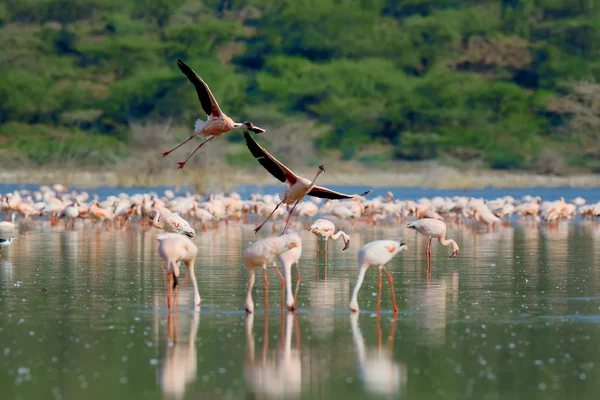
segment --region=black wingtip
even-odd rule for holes
[[[362,197],[366,196],[372,192],[372,190],[368,190],[366,191],[359,196],[363,196]]]

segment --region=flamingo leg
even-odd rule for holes
[[[164,157],[168,155],[175,150],[179,148],[193,139],[199,135],[197,134],[195,134],[189,137],[189,138],[172,149],[168,151],[162,152],[161,151],[162,157]]]
[[[273,264],[273,266],[276,272],[280,279],[282,286],[282,288],[285,284],[285,280],[278,267],[276,266],[278,265]]]
[[[274,213],[279,207],[283,203],[283,199],[275,208],[265,220],[265,221],[253,231],[256,233],[258,233],[258,232],[271,217]]]
[[[167,284],[168,288],[167,299],[168,309],[171,310],[172,306],[172,290],[171,279],[170,274],[167,278]]]
[[[281,235],[283,235],[287,229],[287,228],[292,217],[292,214],[294,210],[298,203],[299,203],[300,199],[294,203],[294,204],[292,208],[289,212],[289,214],[287,219],[286,224],[283,231]]]
[[[296,263],[297,276],[296,291],[295,289],[294,300],[294,309],[296,309],[296,303],[299,287],[301,280],[301,276],[298,263]]]
[[[380,305],[382,286],[382,267],[380,267],[379,270],[379,276],[378,289],[377,308],[377,314],[379,317],[380,311]]]
[[[397,313],[398,309],[396,301],[393,283],[393,279],[391,275],[385,266],[382,266],[382,268],[385,272],[387,276],[389,284],[390,284],[392,301],[393,303],[394,313]]]
[[[265,292],[267,290],[269,286],[268,281],[266,268],[263,268],[264,285]]]
[[[178,169],[183,169],[183,168],[185,165],[201,147],[214,138],[214,136],[211,136],[199,145],[198,146],[188,157],[185,161],[181,162],[178,162]]]

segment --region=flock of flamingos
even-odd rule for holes
[[[57,184],[52,187],[42,186],[36,191],[21,190],[0,195],[0,206],[8,221],[0,221],[0,258],[3,248],[13,243],[15,230],[29,230],[32,224],[48,223],[52,226],[67,229],[130,230],[137,225],[142,229],[158,228],[159,252],[168,287],[168,306],[172,306],[173,289],[177,289],[181,263],[185,264],[187,275],[192,281],[194,305],[199,305],[201,301],[193,266],[199,250],[193,241],[197,229],[203,231],[243,225],[269,216],[273,219],[271,231],[276,232],[282,227],[290,227],[285,233],[258,240],[250,245],[244,253],[244,263],[248,271],[248,286],[244,307],[249,314],[254,311],[252,292],[257,268],[262,268],[265,287],[268,286],[266,268],[273,266],[286,290],[286,307],[295,311],[300,275],[298,264],[302,251],[302,240],[295,229],[307,229],[323,242],[323,250],[327,256],[329,240],[342,241],[344,251],[350,247],[350,236],[345,232],[337,229],[334,221],[349,228],[403,224],[428,238],[426,253],[428,275],[431,270],[431,244],[434,239],[444,246],[449,246],[449,257],[454,258],[461,248],[454,240],[446,237],[446,224],[462,225],[469,229],[489,231],[510,223],[516,217],[530,224],[544,223],[550,228],[555,227],[562,221],[571,221],[576,217],[594,219],[600,216],[600,203],[589,205],[580,197],[567,202],[563,199],[556,201],[543,201],[538,197],[526,196],[518,200],[508,196],[489,201],[483,199],[464,197],[421,199],[417,201],[395,199],[391,193],[367,199],[361,195],[342,200],[325,200],[314,196],[296,206],[278,207],[282,200],[276,195],[251,194],[245,201],[236,193],[203,196],[189,193],[178,196],[168,189],[161,197],[157,193],[122,194],[101,200],[85,191],[68,191],[65,186]],[[408,248],[400,237],[395,240],[378,240],[367,244],[357,253],[358,277],[351,299],[350,309],[355,312],[359,311],[358,294],[368,267],[378,267],[380,295],[382,276],[384,271],[390,284],[393,308],[397,311],[392,278],[385,265],[397,254]],[[296,289],[292,290],[292,268],[295,264],[297,273]],[[277,264],[283,268],[283,274],[279,271]],[[317,215],[322,217],[313,222]]]
[[[459,245],[452,239],[446,238],[446,222],[475,225],[488,230],[509,222],[514,214],[536,223],[542,221],[554,227],[562,219],[571,220],[577,215],[592,218],[600,216],[600,203],[586,206],[583,198],[542,203],[541,198],[528,196],[518,201],[509,196],[490,201],[465,197],[422,199],[417,202],[394,199],[391,193],[367,200],[370,190],[360,194],[340,193],[316,184],[320,175],[326,171],[325,166],[319,166],[313,179],[299,176],[272,155],[255,141],[249,132],[259,134],[267,131],[249,122],[237,123],[223,113],[206,83],[184,61],[178,60],[178,66],[195,88],[202,108],[208,117],[206,121],[196,120],[193,135],[173,149],[161,153],[164,157],[196,137],[204,139],[185,161],[179,163],[179,169],[206,143],[230,131],[241,130],[251,153],[268,172],[289,187],[278,196],[256,194],[243,201],[238,194],[201,196],[191,194],[177,197],[169,190],[161,197],[152,193],[112,196],[102,201],[86,192],[68,192],[63,185],[45,186],[34,192],[18,191],[1,196],[1,206],[8,219],[0,224],[0,233],[16,230],[15,217],[20,215],[22,228],[27,230],[36,217],[48,215],[53,226],[62,220],[73,229],[77,226],[91,227],[101,225],[106,229],[130,229],[134,221],[141,221],[161,230],[158,249],[168,288],[168,307],[172,306],[174,288],[176,297],[181,263],[185,264],[187,273],[191,279],[194,293],[193,303],[198,306],[201,301],[193,266],[199,250],[192,240],[196,234],[194,225],[204,231],[209,227],[218,228],[220,224],[248,222],[250,217],[266,217],[254,231],[259,232],[268,220],[273,219],[273,233],[279,228],[278,219],[282,219],[283,229],[280,235],[257,240],[244,251],[244,262],[248,272],[248,280],[245,309],[249,314],[255,310],[252,295],[257,268],[262,268],[265,288],[268,284],[266,269],[272,265],[286,289],[286,307],[295,311],[298,285],[294,294],[292,287],[291,268],[296,265],[298,283],[300,278],[298,263],[302,250],[301,238],[296,232],[288,229],[293,216],[305,224],[318,214],[324,217],[311,224],[309,230],[325,242],[325,254],[328,241],[343,238],[345,251],[350,245],[348,234],[338,231],[331,219],[349,220],[353,228],[358,223],[369,225],[403,223],[410,218],[407,226],[428,238],[426,253],[428,275],[431,268],[431,245],[434,238],[443,246],[451,246],[451,259],[459,253]],[[379,274],[379,308],[383,271],[390,284],[394,312],[398,310],[395,300],[392,277],[385,266],[395,255],[407,249],[401,238],[393,240],[378,240],[367,244],[357,253],[358,276],[349,307],[354,313],[359,311],[358,294],[368,267],[377,267]],[[0,251],[14,241],[14,236],[5,234],[0,240]],[[277,263],[283,267],[283,274],[278,270]],[[301,202],[308,195],[311,201]]]

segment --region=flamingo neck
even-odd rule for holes
[[[453,251],[458,248],[458,246],[456,242],[452,239],[446,239],[445,237],[445,233],[438,238],[439,243],[443,246],[453,245],[452,246]]]
[[[310,189],[312,189],[316,184],[316,182],[318,178],[323,171],[320,169],[319,169],[313,180],[310,185]]]
[[[164,224],[160,222],[159,221],[160,215],[159,211],[155,210],[155,215],[152,221],[153,222],[153,226],[160,229],[164,229]]]
[[[349,242],[350,239],[348,235],[343,231],[338,231],[337,233],[331,236],[331,239],[336,240],[341,236],[342,236],[345,243]]]

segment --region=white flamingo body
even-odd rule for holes
[[[263,239],[256,242],[249,246],[244,252],[244,264],[248,271],[249,277],[245,305],[246,311],[250,313],[254,311],[254,305],[251,294],[255,281],[255,268],[262,267],[265,280],[265,288],[269,287],[266,274],[266,269],[268,265],[272,264],[275,257],[293,248],[301,246],[301,241],[298,235],[294,233],[293,234],[283,235],[279,237],[272,237]],[[280,279],[284,280],[274,264],[273,265],[280,276]]]
[[[309,230],[312,233],[319,237],[324,239],[326,243],[325,246],[325,252],[327,252],[327,244],[329,239],[336,240],[340,237],[342,237],[345,244],[343,250],[347,250],[350,244],[350,239],[348,235],[343,231],[339,231],[335,234],[335,225],[332,221],[325,219],[319,219],[313,223]]]
[[[169,279],[174,281],[173,287],[177,287],[180,270],[179,264],[183,262],[186,266],[189,275],[192,281],[194,296],[194,305],[199,305],[201,302],[194,270],[194,264],[198,251],[197,246],[188,238],[182,235],[174,233],[156,235],[160,243],[157,251],[167,267],[167,275]],[[171,307],[171,285],[169,282],[168,290],[169,290],[168,300],[169,310]]]
[[[452,245],[452,254],[450,258],[455,258],[459,250],[459,247],[453,239],[446,239],[445,237],[447,229],[446,225],[443,221],[429,218],[425,218],[412,222],[407,225],[408,229],[413,229],[429,239],[428,246],[427,248],[430,256],[430,248],[432,239],[436,238],[442,246]]]
[[[382,269],[386,272],[391,288],[392,298],[395,312],[397,309],[393,287],[393,280],[385,266],[395,255],[409,248],[403,242],[401,238],[397,241],[391,240],[379,240],[368,243],[360,250],[357,256],[358,272],[358,278],[352,294],[350,305],[351,311],[358,312],[359,308],[357,298],[358,294],[363,282],[365,274],[368,268],[374,266],[379,267],[379,292],[381,291]],[[378,309],[379,307],[379,299],[378,301]]]

